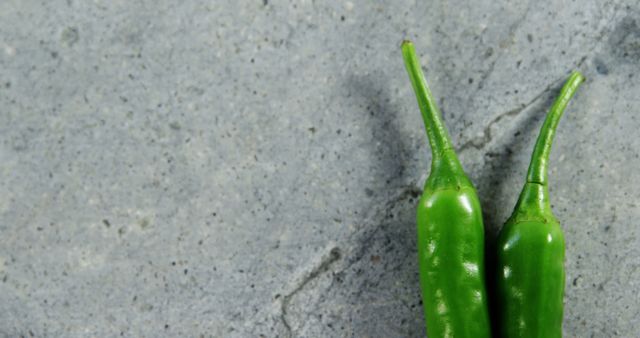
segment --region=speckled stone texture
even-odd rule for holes
[[[414,212],[430,163],[429,149],[417,104],[402,62],[400,44],[403,39],[413,40],[464,166],[477,187],[482,201],[489,243],[514,206],[543,116],[571,69],[580,69],[588,78],[561,121],[551,157],[550,178],[553,209],[564,228],[567,243],[565,337],[635,337],[640,330],[639,148],[640,144],[640,9],[636,0],[524,1],[344,1],[154,1],[4,0],[0,2],[0,337],[425,337],[418,282]]]

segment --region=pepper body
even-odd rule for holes
[[[432,152],[431,172],[426,182],[417,210],[418,251],[420,271],[420,280],[427,333],[429,338],[450,337],[491,338],[484,270],[484,230],[480,205],[475,189],[465,173],[454,151],[448,134],[430,92],[411,43],[406,41],[402,45],[403,56],[422,114]]]
[[[565,281],[564,259],[565,255],[565,242],[560,224],[552,212],[549,200],[547,169],[551,146],[556,128],[567,104],[584,79],[580,73],[574,72],[565,83],[558,98],[547,115],[534,149],[525,184],[513,213],[501,230],[497,242],[497,265],[496,292],[499,311],[499,333],[501,337],[518,338],[522,337],[541,338],[562,338],[563,300]]]
[[[547,198],[540,198],[549,194],[545,192],[535,192],[541,190],[547,190],[547,187],[534,183],[528,183],[525,189],[533,200],[523,203],[544,203],[544,212],[520,213],[508,221],[502,229],[498,239],[498,279],[497,288],[500,301],[501,337],[537,337],[556,338],[562,336],[563,302],[565,279],[564,263],[565,249],[564,237],[560,225],[551,212]]]
[[[458,188],[448,188],[432,191],[426,189],[420,201],[417,213],[418,237],[418,248],[422,294],[428,333],[428,337],[489,337],[489,321],[484,276],[484,232],[479,202],[475,190],[470,185]]]

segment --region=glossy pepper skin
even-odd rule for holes
[[[431,172],[426,182],[417,210],[418,253],[419,257],[420,279],[427,332],[429,338],[452,337],[465,337],[482,338],[491,336],[484,271],[484,231],[481,208],[475,189],[465,173],[455,153],[447,131],[426,82],[412,44],[406,41],[401,45],[405,64],[421,110],[432,152]]]
[[[561,227],[551,210],[548,191],[547,168],[551,146],[557,125],[568,103],[584,79],[580,73],[573,72],[563,87],[560,94],[547,115],[536,143],[527,175],[527,179],[513,213],[501,230],[497,244],[497,296],[498,300],[500,336],[512,338],[523,337],[551,338],[562,337],[563,297],[565,282],[564,260],[565,244]]]

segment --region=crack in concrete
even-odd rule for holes
[[[293,337],[293,331],[290,324],[287,320],[288,308],[291,301],[294,296],[305,288],[308,283],[321,275],[325,272],[329,270],[332,265],[340,259],[341,255],[340,249],[338,247],[334,247],[329,253],[329,255],[323,258],[317,266],[289,293],[283,297],[281,304],[281,313],[280,318],[287,332],[287,337]]]
[[[384,223],[383,219],[385,218],[388,211],[406,199],[411,198],[419,198],[422,192],[423,191],[412,185],[406,187],[396,196],[384,204],[384,207],[378,209],[370,219],[372,219],[378,224],[362,239],[358,241],[361,243],[367,243],[372,240],[381,228]],[[336,273],[341,273],[347,270],[352,266],[363,259],[369,246],[361,245],[360,248],[354,256],[344,268]]]
[[[294,296],[302,291],[310,282],[329,270],[342,256],[340,249],[335,246],[329,253],[329,255],[323,258],[317,266],[289,293],[282,298],[280,309],[280,319],[284,326],[287,332],[286,337],[293,338],[293,329],[287,318],[289,311],[289,307]],[[378,224],[358,242],[362,243],[367,243],[373,239],[384,223],[382,220],[389,210],[408,198],[418,198],[423,191],[412,185],[404,188],[402,191],[385,203],[383,207],[377,209],[372,216],[367,217]],[[367,245],[360,245],[360,248],[347,265],[335,273],[338,274],[347,270],[352,266],[363,259],[366,254]],[[353,236],[362,236],[362,232],[356,234]]]
[[[523,104],[519,107],[500,114],[490,121],[484,129],[483,128],[482,136],[474,138],[466,142],[456,149],[457,153],[459,154],[470,148],[474,148],[480,150],[493,140],[492,127],[503,119],[507,117],[515,116],[528,108],[536,102],[542,97],[561,80],[556,80],[528,102]]]

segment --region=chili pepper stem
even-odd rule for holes
[[[416,54],[415,49],[411,41],[405,40],[402,44],[402,52],[405,65],[415,92],[426,130],[432,153],[432,173],[436,171],[445,171],[462,176],[466,176],[456,155],[450,138],[447,130],[442,120],[441,114],[438,108],[424,76],[419,60]]]
[[[445,150],[453,148],[447,131],[442,121],[441,115],[426,81],[413,45],[410,41],[405,40],[402,44],[402,52],[406,67],[412,84],[414,88],[428,136],[434,158],[440,156]]]
[[[545,119],[535,145],[528,170],[526,183],[520,195],[516,210],[521,210],[527,208],[531,208],[528,210],[550,211],[549,195],[548,190],[548,165],[551,148],[557,126],[569,102],[585,78],[580,72],[574,71],[569,77],[563,86],[559,95],[555,101]]]
[[[540,133],[537,139],[528,171],[527,178],[527,183],[538,183],[543,185],[547,185],[547,169],[550,152],[556,129],[566,107],[571,99],[575,94],[579,86],[585,79],[580,72],[574,71],[562,87],[560,94],[555,101],[546,117]]]

